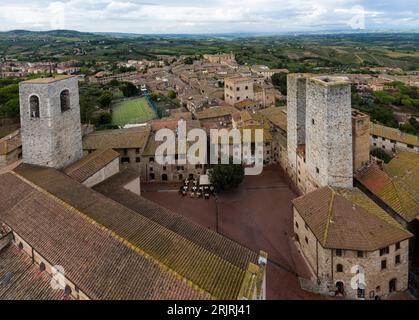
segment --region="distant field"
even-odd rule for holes
[[[123,126],[127,124],[142,123],[153,119],[157,117],[157,116],[153,110],[149,105],[146,98],[142,97],[136,99],[124,101],[116,104],[112,107],[112,121],[114,125]]]

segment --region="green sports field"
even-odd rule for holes
[[[156,118],[157,116],[153,110],[148,103],[146,98],[142,97],[117,103],[112,108],[112,121],[114,125],[123,126],[127,124],[142,123]]]

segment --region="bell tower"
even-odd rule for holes
[[[51,167],[59,169],[64,167],[76,161],[83,156],[78,84],[78,78],[73,76],[59,76],[53,77],[40,78],[19,83],[21,128],[23,155],[23,162],[36,165]]]

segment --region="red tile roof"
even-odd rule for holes
[[[65,168],[63,171],[72,178],[77,181],[81,183],[85,181],[105,167],[115,159],[119,158],[119,153],[111,149],[104,149],[100,150],[96,150],[94,153],[89,154],[78,161]]]
[[[78,183],[55,169],[32,166],[23,164],[14,170],[18,176],[29,181],[60,200],[69,209],[73,208],[88,220],[102,226],[118,239],[123,239],[127,246],[139,254],[141,259],[151,260],[155,266],[159,266],[170,275],[174,274],[181,283],[189,283],[194,290],[174,293],[179,299],[187,295],[198,298],[211,297],[222,299],[236,299],[244,282],[249,262],[257,263],[257,254],[222,236],[160,207],[148,204],[135,195],[135,207],[129,208]],[[0,220],[3,214],[10,215],[8,208],[21,200],[21,195],[29,192],[19,183],[11,182],[6,185],[13,185],[13,193],[4,189],[6,196],[0,198]],[[24,211],[28,211],[27,218],[21,220],[29,224],[35,219],[39,219],[31,228],[36,231],[38,223],[43,218],[36,216],[45,212],[45,208],[37,208],[38,203],[27,203]],[[51,204],[57,218],[49,220],[49,228],[58,228],[62,230],[79,230],[83,225],[63,227],[57,220],[61,214],[66,217],[69,213],[60,213],[64,208],[56,208]],[[153,279],[152,266],[148,264],[140,273],[134,266],[135,274],[139,273],[144,277]],[[148,287],[154,288],[156,282],[142,283],[137,286],[147,285],[143,289],[143,298],[148,299]],[[173,287],[178,285],[162,274],[158,274],[162,282],[166,282]],[[87,260],[74,258],[74,265]],[[168,293],[162,292],[159,298],[167,298]],[[89,233],[94,231],[90,230],[84,237],[93,238]],[[82,284],[89,289],[88,280]],[[80,238],[73,241],[83,243]],[[96,254],[97,248],[90,247]],[[98,246],[104,249],[109,245]],[[134,277],[132,273],[126,277]],[[39,230],[45,229],[41,225]],[[53,249],[49,247],[45,251]]]
[[[397,242],[410,238],[412,235],[393,219],[383,210],[357,188],[349,189],[338,189],[327,187],[323,187],[296,199],[292,201],[298,212],[314,234],[322,246],[326,248],[369,251],[373,251]]]

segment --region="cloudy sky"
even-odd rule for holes
[[[39,0],[0,0],[0,31],[17,29],[40,30],[63,29],[98,32],[124,32],[144,34],[161,33],[222,33],[245,32],[278,32],[338,30],[346,29],[387,30],[391,29],[419,31],[419,0],[413,0],[279,0],[128,0],[63,0],[59,1]]]

